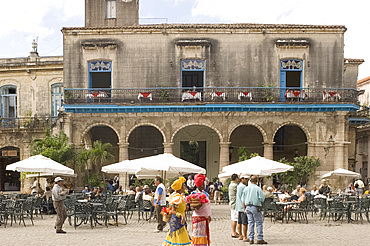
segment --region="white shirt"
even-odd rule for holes
[[[296,189],[291,193],[293,195],[300,196],[300,192]]]
[[[363,181],[359,180],[357,180],[354,184],[354,185],[358,184],[358,188],[364,188],[364,184]]]
[[[68,191],[69,190],[64,190],[63,192],[63,188],[57,184],[55,184],[52,190],[52,200],[55,201],[62,201],[66,199],[66,195]]]
[[[319,190],[314,190],[316,191],[312,190],[311,191],[311,195],[318,195],[319,194]]]
[[[194,180],[193,179],[189,179],[188,178],[187,183],[188,188],[194,188],[195,186]]]
[[[161,183],[157,186],[157,188],[155,192],[154,200],[158,200],[159,193],[158,192],[158,188],[162,188],[163,192],[162,193],[161,200],[160,198],[159,205],[162,206],[166,206],[166,194],[167,194],[165,186]]]

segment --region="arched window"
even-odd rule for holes
[[[64,92],[62,83],[56,83],[51,86],[51,114],[54,118],[55,117],[58,115],[58,111],[59,109],[62,105],[63,94]]]
[[[8,85],[0,87],[1,105],[1,117],[3,118],[2,122],[3,126],[5,124],[14,124],[16,120],[17,114],[17,90],[16,86],[12,85]]]

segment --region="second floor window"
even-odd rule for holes
[[[58,84],[53,84],[51,87],[51,111],[52,117],[56,117],[58,115],[58,111],[61,106],[62,106],[63,90],[63,84],[61,83],[56,83]]]
[[[0,88],[1,100],[1,117],[4,118],[16,118],[17,116],[16,110],[17,110],[17,91],[15,86],[7,85],[9,86],[4,86]]]
[[[108,19],[112,18],[116,18],[116,0],[106,0],[106,18]]]

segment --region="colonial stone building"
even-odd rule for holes
[[[118,1],[86,0],[86,27],[63,27],[64,41],[64,65],[63,72],[65,92],[64,112],[60,117],[60,126],[75,145],[90,148],[94,140],[112,143],[116,160],[132,159],[166,152],[188,159],[207,169],[207,177],[215,178],[223,167],[238,160],[238,147],[246,147],[250,153],[255,152],[268,158],[277,160],[283,157],[290,159],[302,155],[314,156],[321,159],[321,166],[317,169],[316,176],[337,168],[349,168],[349,159],[353,161],[355,157],[349,118],[349,112],[358,111],[357,68],[364,60],[344,59],[344,35],[346,30],[345,26],[313,25],[218,24],[178,24],[138,25],[138,1],[132,0]]]
[[[45,129],[52,127],[62,102],[63,86],[63,57],[39,57],[36,44],[34,42],[32,51],[28,57],[24,58],[20,58],[0,59],[0,88],[1,110],[0,133],[0,191],[20,190],[21,186],[19,179],[20,173],[17,172],[5,171],[6,165],[30,157],[30,144],[33,138],[43,138],[45,134]]]

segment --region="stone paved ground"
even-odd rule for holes
[[[108,229],[102,226],[98,226],[92,230],[88,225],[83,225],[75,229],[67,224],[64,229],[68,232],[64,235],[56,234],[53,228],[55,217],[54,215],[44,216],[44,219],[39,218],[35,218],[35,226],[30,225],[30,221],[26,220],[26,227],[17,224],[6,228],[0,225],[0,245],[36,245],[40,246],[51,245],[128,245],[151,245],[156,246],[161,244],[166,235],[166,232],[158,233],[153,233],[155,226],[154,222],[149,223],[143,221],[137,222],[137,217],[134,215],[127,225],[111,226]],[[349,224],[347,223],[320,221],[316,217],[312,218],[310,215],[308,224],[300,224],[296,222],[285,224],[270,222],[270,219],[266,219],[264,223],[264,228],[265,240],[272,245],[337,245],[370,245],[370,240],[369,232],[370,230],[370,223],[364,221],[364,224],[356,223]],[[231,239],[230,233],[229,209],[228,205],[212,205],[213,219],[211,223],[211,238],[213,246],[244,245],[250,245],[235,239]]]

